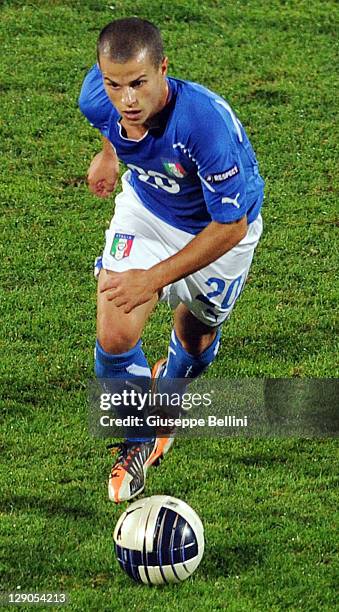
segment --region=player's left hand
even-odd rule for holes
[[[109,272],[102,284],[100,289],[100,293],[105,293],[108,300],[113,302],[116,307],[121,307],[124,313],[128,314],[136,307],[147,302],[153,298],[156,292],[151,279],[150,271],[141,269],[134,269],[124,272]]]

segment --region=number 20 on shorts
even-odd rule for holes
[[[212,288],[213,290],[205,294],[199,294],[195,297],[202,302],[209,305],[216,305],[210,301],[213,298],[221,296],[224,292],[226,287],[226,281],[222,279],[214,277],[210,277],[205,283],[207,286]],[[243,280],[242,275],[240,275],[230,283],[228,287],[225,295],[219,308],[223,310],[228,310],[233,305],[235,301],[239,296],[243,287]]]

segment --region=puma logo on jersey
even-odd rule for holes
[[[231,204],[237,208],[240,208],[240,205],[237,200],[240,196],[240,192],[238,192],[235,198],[223,197],[221,201],[224,204],[228,203]]]

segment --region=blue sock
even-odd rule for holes
[[[167,363],[163,375],[164,378],[176,378],[180,379],[187,378],[191,379],[199,376],[212,363],[216,356],[220,345],[220,339],[221,333],[219,327],[214,340],[200,355],[194,356],[188,353],[183,347],[174,330],[172,330],[171,338],[168,353]]]
[[[185,351],[173,328],[169,347],[166,367],[157,383],[157,390],[161,393],[166,393],[170,396],[174,393],[183,395],[191,381],[205,371],[215,358],[219,349],[221,332],[219,328],[213,341],[200,355],[194,356]],[[181,412],[181,407],[176,404],[173,407],[170,402],[166,408],[169,416],[179,417]]]
[[[97,339],[95,349],[95,373],[98,378],[124,378],[143,377],[150,378],[151,374],[149,366],[144,353],[142,349],[142,345],[140,340],[130,351],[123,353],[117,355],[105,352]]]
[[[131,350],[120,354],[113,354],[105,352],[97,339],[95,349],[95,373],[98,378],[117,379],[118,388],[114,390],[121,393],[127,386],[127,381],[134,381],[136,385],[141,386],[142,392],[147,393],[150,387],[151,373],[146,357],[142,349],[142,345],[140,340]],[[147,436],[138,434],[138,428],[129,428],[127,441],[147,441],[153,438],[152,431],[148,427]],[[120,419],[127,415],[124,410],[124,406],[120,406],[115,409]],[[129,413],[133,416],[140,416],[140,411],[135,410],[135,414]],[[144,427],[142,433],[144,434],[146,430]]]

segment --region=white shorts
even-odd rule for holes
[[[147,269],[175,254],[194,238],[194,235],[171,226],[154,215],[143,206],[137,195],[126,179],[128,172],[122,176],[123,191],[117,195],[115,211],[109,228],[106,232],[106,242],[102,258],[102,267],[107,270],[121,272],[131,269]],[[159,301],[166,301],[173,309],[181,302],[202,322],[212,327],[218,326],[229,317],[232,310],[244,287],[255,249],[262,232],[262,219],[260,214],[257,219],[249,225],[246,237],[227,253],[206,267],[184,278],[165,287]]]

